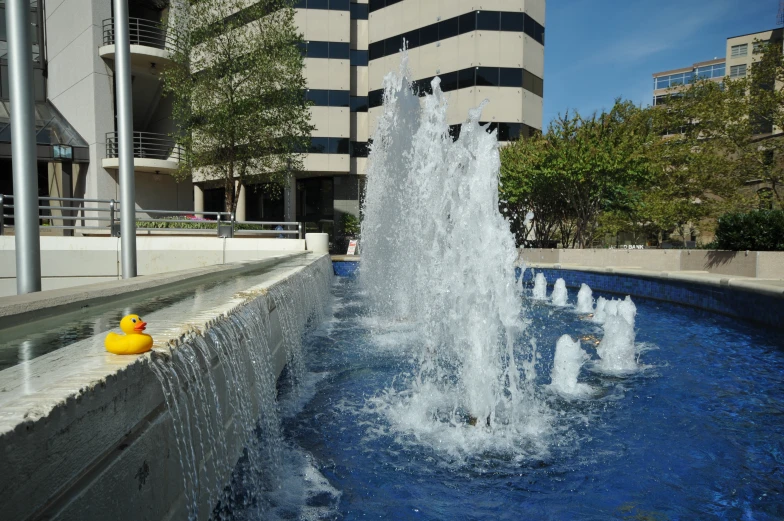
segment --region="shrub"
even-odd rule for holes
[[[739,251],[746,250],[769,251],[784,251],[784,210],[760,210],[746,213],[728,213],[719,218],[716,233],[715,245],[718,249]]]

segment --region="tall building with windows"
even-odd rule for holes
[[[314,131],[302,173],[293,178],[281,197],[261,185],[241,187],[236,214],[238,221],[305,221],[309,229],[340,235],[345,214],[358,217],[370,136],[382,108],[382,79],[387,72],[398,68],[404,40],[409,48],[410,66],[417,91],[423,95],[437,74],[449,103],[449,121],[456,136],[468,110],[488,98],[483,117],[504,141],[522,138],[541,131],[544,66],[545,0],[486,0],[480,4],[467,0],[297,0],[296,21],[306,40],[302,48]],[[31,51],[35,70],[37,124],[39,129],[39,176],[42,195],[103,199],[119,199],[114,88],[114,35],[112,3],[106,0],[31,0],[31,18],[35,27]],[[170,100],[162,96],[161,70],[167,66],[178,41],[177,29],[164,27],[169,8],[168,0],[128,0],[130,22],[134,147],[137,210],[143,217],[145,209],[223,211],[223,189],[213,182],[196,179],[177,183],[171,175],[180,160],[180,149],[169,136],[174,127]],[[11,193],[10,144],[4,34],[0,34],[0,192]]]

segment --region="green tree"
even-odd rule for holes
[[[222,181],[225,190],[227,211],[235,211],[238,194],[235,189],[235,181],[241,185],[260,182],[282,185],[291,173],[302,168],[302,152],[308,148],[311,129],[309,111],[303,97],[306,85],[303,74],[303,60],[298,45],[303,41],[294,22],[295,11],[291,0],[262,0],[250,4],[241,0],[201,0],[173,6],[170,25],[176,26],[181,35],[173,58],[176,64],[164,70],[164,93],[173,98],[173,116],[178,126],[175,138],[186,151],[184,160],[180,162],[178,177],[185,178],[196,174],[202,179]]]

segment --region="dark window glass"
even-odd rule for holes
[[[369,153],[369,146],[367,142],[350,142],[350,153],[351,157],[368,157]]]
[[[329,106],[329,91],[320,89],[308,89],[306,92],[306,101],[312,101],[315,106]]]
[[[320,9],[325,10],[329,9],[329,0],[308,0],[307,9]]]
[[[476,26],[477,30],[486,30],[497,31],[500,27],[500,13],[495,11],[478,11],[476,18]]]
[[[420,44],[420,40],[419,29],[417,29],[404,34],[403,37],[407,43],[409,49],[417,48]]]
[[[439,28],[439,40],[444,40],[458,35],[459,20],[458,17],[456,17],[442,21],[438,24]]]
[[[330,90],[330,106],[335,107],[350,107],[350,91],[336,90]]]
[[[536,41],[544,45],[544,27],[529,16],[525,15],[524,32]]]
[[[519,140],[521,137],[523,124],[519,123],[508,123],[508,141],[514,141]]]
[[[350,57],[350,47],[349,43],[345,42],[329,42],[329,58],[334,59],[341,59],[348,60]]]
[[[455,141],[459,138],[461,130],[462,125],[460,124],[454,124],[449,126],[449,134],[453,141]]]
[[[523,78],[523,88],[539,96],[543,96],[543,80],[540,78],[527,71],[524,71]]]
[[[524,32],[525,13],[501,12],[501,22],[500,29],[504,31]]]
[[[466,14],[465,14],[458,17],[459,25],[459,34],[462,34],[476,30],[476,12],[471,12]]]
[[[509,124],[501,122],[497,124],[497,137],[498,141],[509,141]]]
[[[296,8],[301,8],[303,9],[307,7],[307,0],[298,0],[294,3],[293,7]]]
[[[377,10],[381,9],[385,7],[385,0],[369,0],[369,12],[373,12]]]
[[[430,78],[425,78],[412,82],[412,86],[414,91],[417,95],[421,97],[427,94],[432,94],[432,83],[433,77],[428,77]]]
[[[420,46],[422,46],[438,41],[438,24],[432,24],[427,26],[420,28],[419,35],[420,33]]]
[[[475,84],[475,68],[468,68],[458,71],[458,89],[473,87]]]
[[[329,138],[325,137],[312,137],[309,152],[312,153],[326,153],[328,149],[329,145]]]
[[[385,4],[386,4],[387,8],[388,7],[397,3],[403,0],[386,0]]]
[[[370,91],[368,94],[368,102],[369,108],[372,108],[380,106],[383,104],[383,89],[377,89],[379,90]]]
[[[368,50],[350,50],[350,66],[368,66]]]
[[[368,112],[368,96],[351,96],[350,103],[350,112]]]
[[[307,56],[310,58],[329,58],[329,43],[320,41],[310,41],[307,45]]]
[[[376,42],[369,44],[368,55],[370,60],[378,59],[384,57],[384,40]]]
[[[500,68],[499,85],[503,87],[522,87],[523,83],[523,69],[511,68]]]
[[[351,19],[358,20],[368,20],[368,4],[351,3],[350,8],[350,15]]]
[[[329,153],[334,154],[349,154],[350,142],[348,138],[329,138]]]
[[[440,75],[441,81],[441,88],[443,92],[449,92],[458,89],[458,72],[445,73],[447,74]]]
[[[302,56],[305,57],[307,56],[307,43],[305,42],[299,42],[298,41],[297,46]]]
[[[476,86],[498,86],[498,82],[499,70],[497,67],[476,67]]]
[[[329,0],[329,10],[350,11],[350,0]]]

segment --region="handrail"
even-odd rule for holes
[[[137,231],[174,231],[182,233],[204,234],[215,229],[218,237],[233,237],[237,235],[268,235],[283,237],[296,235],[300,239],[304,239],[304,223],[280,221],[237,221],[234,214],[229,212],[138,209],[136,213]],[[38,216],[41,227],[48,229],[81,230],[104,230],[114,237],[120,237],[119,202],[112,199],[91,199],[39,196]],[[7,214],[5,209],[14,210],[13,195],[0,194],[0,235],[2,235],[8,219],[14,219],[13,212]],[[176,226],[180,224],[191,224],[204,223],[208,227],[198,228]],[[242,229],[246,226],[264,226],[275,227],[268,229]],[[144,226],[163,222],[164,227]],[[67,204],[53,205],[52,201],[61,201]],[[52,211],[60,211],[62,215],[52,215]],[[61,221],[63,225],[54,225],[53,221]],[[88,225],[84,222],[94,222],[98,225]],[[201,217],[200,219],[187,218],[188,216]],[[93,203],[95,206],[86,206],[85,203]],[[87,215],[88,212],[100,215]],[[147,214],[141,218],[139,214]],[[73,224],[65,223],[73,220]]]
[[[180,33],[176,30],[162,23],[157,21],[138,18],[129,18],[129,30],[130,44],[146,46],[164,50],[177,50],[180,46]],[[111,45],[115,43],[114,19],[110,18],[103,20],[103,45]]]
[[[165,160],[179,162],[183,155],[182,147],[167,135],[147,132],[138,132],[134,131],[132,137],[134,158]],[[119,152],[117,136],[117,132],[106,132],[106,158],[115,158],[119,157]]]

